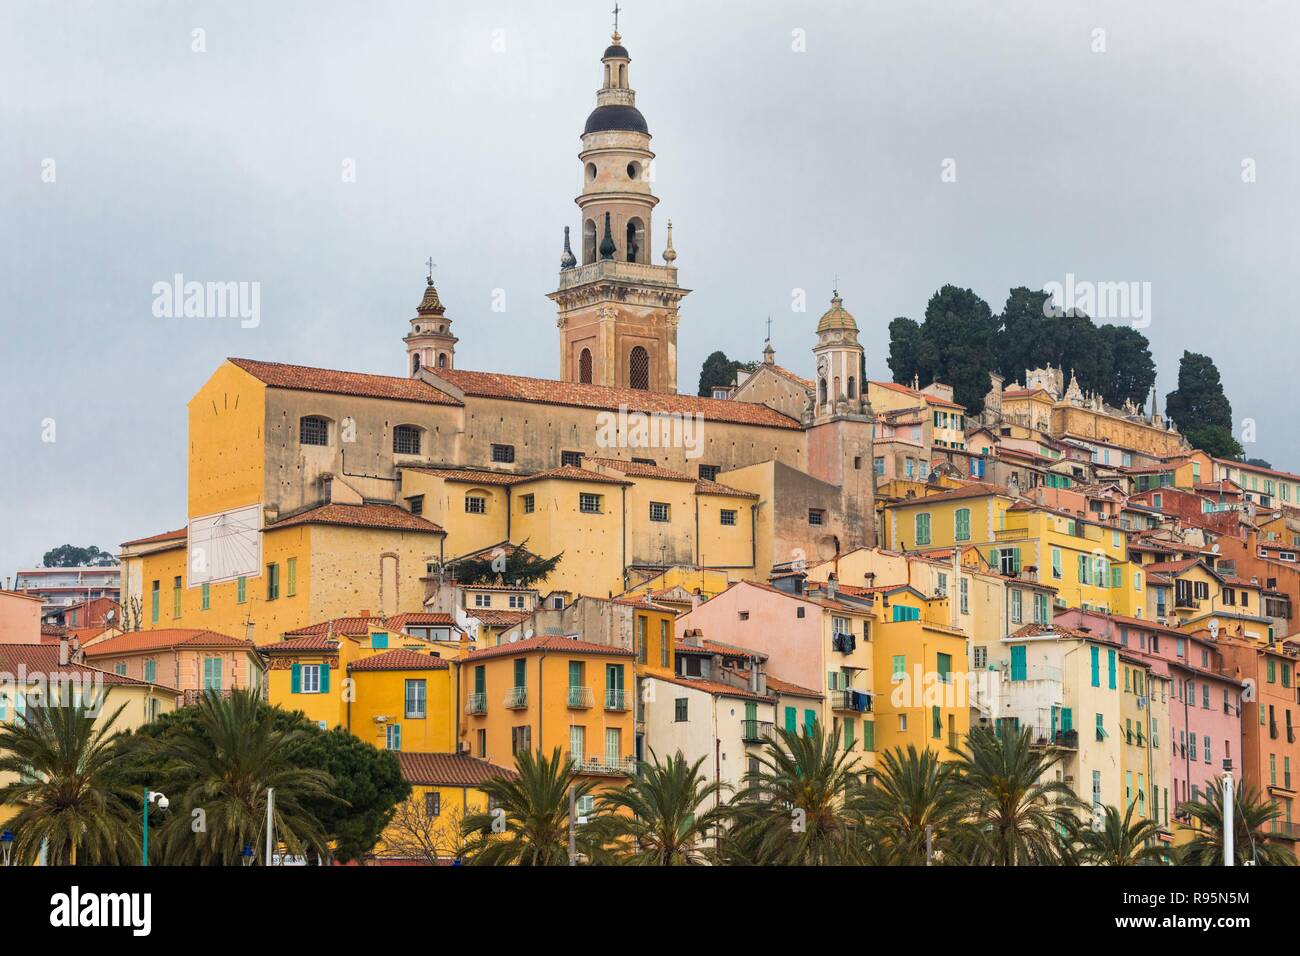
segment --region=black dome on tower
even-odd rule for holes
[[[637,107],[629,105],[602,105],[593,110],[587,119],[584,130],[584,134],[602,131],[633,131],[648,134],[648,127],[644,117]]]

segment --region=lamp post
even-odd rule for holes
[[[15,838],[12,830],[6,829],[0,835],[0,855],[2,855],[4,866],[10,866],[13,843]]]
[[[269,867],[273,865],[273,856],[274,838],[273,834],[274,826],[273,818],[274,798],[274,788],[268,788],[267,793],[266,847],[265,848],[265,865]]]
[[[167,797],[160,792],[151,791],[146,788],[143,792],[143,827],[142,850],[142,866],[148,866],[149,807],[155,800],[160,811],[168,809],[169,803]]]
[[[1234,793],[1232,771],[1232,765],[1230,759],[1224,759],[1223,763],[1224,773],[1222,782],[1223,790],[1223,843],[1224,865],[1229,867],[1235,865],[1234,850],[1235,825],[1233,801]]]

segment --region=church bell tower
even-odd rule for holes
[[[567,226],[558,289],[548,296],[557,306],[561,348],[560,378],[565,381],[675,393],[677,389],[677,331],[679,303],[689,292],[678,285],[670,221],[662,265],[651,263],[653,211],[658,202],[651,189],[651,136],[629,83],[629,55],[616,26],[603,58],[603,82],[581,138],[582,190],[575,200],[581,215],[579,255],[573,251]]]

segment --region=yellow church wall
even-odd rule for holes
[[[188,516],[197,517],[262,502],[265,497],[265,447],[266,387],[251,375],[229,362],[223,362],[188,403]]]
[[[755,541],[755,518],[758,502],[748,497],[712,495],[695,495],[695,503],[698,511],[697,532],[698,564],[704,567],[731,569],[737,572],[737,576],[755,579],[756,550]],[[734,512],[734,525],[722,524],[723,511]]]
[[[442,527],[446,532],[444,551],[448,558],[461,556],[506,540],[510,526],[509,509],[512,503],[509,490],[501,485],[477,484],[448,480],[436,475],[409,468],[402,470],[400,496],[403,507],[407,506],[405,499],[418,495],[423,495],[422,517]],[[472,497],[484,499],[484,513],[470,512],[466,500]]]
[[[530,552],[549,558],[560,552],[565,554],[556,569],[544,582],[544,590],[566,590],[576,593],[602,597],[622,592],[624,584],[622,571],[625,565],[623,485],[560,479],[543,479],[516,484],[512,491],[512,540],[518,543],[527,540]],[[599,514],[580,510],[580,495],[585,493],[601,496]],[[526,497],[533,494],[533,512],[526,512]]]

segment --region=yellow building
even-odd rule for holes
[[[1018,498],[1002,486],[976,482],[963,487],[888,503],[881,526],[883,548],[911,551],[969,545],[983,546],[996,542],[996,532],[1003,527],[1003,515],[1017,502]]]
[[[403,777],[412,787],[411,797],[397,808],[373,854],[377,860],[426,864],[447,862],[458,858],[465,842],[460,826],[466,817],[489,810],[489,801],[481,785],[494,778],[514,779],[517,775],[513,770],[461,753],[400,751],[397,755]]]
[[[634,720],[635,656],[633,651],[557,635],[546,635],[475,650],[459,660],[462,711],[460,739],[472,755],[505,766],[513,766],[516,753],[527,750],[549,753],[557,747],[573,758],[580,772],[610,783],[630,775],[635,768],[635,725]]]
[[[362,684],[369,690],[379,686],[373,681],[352,679],[346,695],[344,682],[352,663],[395,649],[453,660],[464,652],[463,635],[449,615],[423,612],[388,617],[349,617],[322,622],[288,632],[282,641],[258,648],[267,665],[268,699],[273,705],[302,713],[323,729],[348,725],[350,707],[355,707]],[[361,709],[371,713],[375,701],[360,701]],[[360,735],[369,739],[374,729],[366,726]]]
[[[949,598],[928,598],[915,588],[904,585],[877,589],[873,594],[875,619],[871,634],[875,673],[879,676],[874,702],[876,745],[881,751],[911,745],[919,750],[932,749],[944,760],[956,759],[952,749],[963,747],[970,728],[970,703],[965,676],[967,656],[967,635],[949,624]]]
[[[124,593],[123,603],[139,600],[141,628],[193,628],[250,636],[258,645],[277,641],[282,634],[321,620],[372,610],[386,615],[423,610],[425,567],[442,556],[442,530],[430,522],[393,505],[360,502],[353,504],[327,504],[284,517],[254,533],[248,546],[260,552],[260,560],[249,574],[196,584],[192,572],[197,554],[213,561],[224,560],[216,545],[187,547],[188,538],[172,536],[161,542],[126,542],[120,554],[125,579],[138,593]]]
[[[1149,818],[1168,828],[1172,814],[1167,804],[1172,744],[1169,714],[1169,678],[1154,671],[1149,662],[1120,652],[1120,665],[1122,672],[1121,715],[1123,734],[1117,734],[1124,776],[1124,803],[1118,807],[1123,812],[1131,804],[1136,806],[1136,814]]]
[[[344,699],[347,729],[357,737],[381,749],[396,751],[407,749],[421,752],[454,750],[457,730],[456,689],[454,664],[427,651],[392,649],[355,660],[347,666],[347,674],[352,683],[353,700]]]

